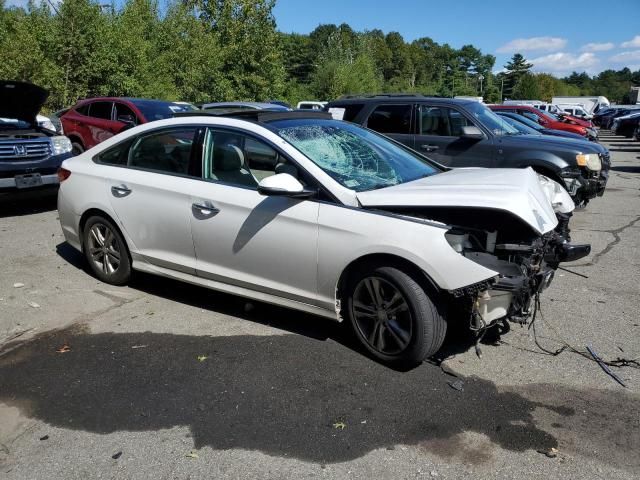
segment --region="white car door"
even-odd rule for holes
[[[243,133],[210,129],[204,137],[204,180],[192,189],[191,227],[197,260],[196,265],[198,276],[315,305],[317,297],[317,280],[318,202],[279,196],[263,196],[256,191],[259,180],[275,173],[276,168],[287,169],[286,160],[267,144]]]
[[[195,256],[190,223],[191,202],[190,193],[194,184],[201,183],[201,160],[200,149],[196,148],[197,126],[165,128],[151,131],[106,151],[100,158],[100,163],[122,165],[111,167],[107,180],[108,196],[120,223],[132,243],[131,247],[133,259],[143,260],[156,265],[188,273],[195,274]]]

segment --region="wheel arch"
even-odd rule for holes
[[[70,134],[66,134],[66,135],[70,140],[73,144],[74,142],[80,144],[84,149],[85,147],[85,145],[80,135],[79,135],[75,133],[68,133]]]
[[[545,176],[558,183],[564,188],[565,184],[558,174],[558,173],[554,171],[547,166],[543,165],[532,165],[533,170],[540,174]]]
[[[398,255],[386,253],[370,253],[353,260],[343,269],[337,282],[335,292],[335,298],[336,312],[342,321],[341,309],[344,305],[344,297],[350,276],[360,268],[378,266],[386,266],[395,267],[405,272],[418,282],[428,295],[435,301],[443,292],[426,272],[416,264]]]
[[[100,216],[110,221],[117,230],[121,236],[124,242],[127,252],[130,261],[132,261],[130,247],[127,242],[127,238],[122,231],[117,222],[110,214],[98,208],[88,208],[81,216],[78,226],[80,242],[83,252],[85,247],[84,242],[84,229],[87,222],[90,217],[95,216]]]

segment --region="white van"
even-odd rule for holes
[[[568,113],[573,116],[587,120],[593,119],[593,115],[589,114],[583,107],[582,105],[568,104],[559,104],[558,107],[562,109],[564,112]]]
[[[553,104],[551,104],[538,100],[510,100],[502,102],[505,105],[525,105],[530,106],[537,109],[551,113],[556,114],[565,113],[560,108]]]
[[[598,110],[610,106],[609,100],[603,96],[594,96],[590,97],[586,96],[567,96],[563,97],[560,96],[552,98],[552,103],[560,105],[581,105],[588,114],[594,114],[598,112]]]
[[[302,101],[297,104],[296,108],[298,109],[305,110],[323,110],[327,102],[317,101]]]

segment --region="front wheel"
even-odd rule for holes
[[[131,275],[131,264],[125,241],[119,231],[112,222],[101,216],[94,216],[89,218],[84,227],[83,237],[84,253],[89,266],[96,277],[102,281],[114,285],[123,285],[128,281]]]
[[[347,314],[352,328],[356,337],[369,353],[378,360],[393,367],[411,367],[420,364],[423,360],[437,352],[443,343],[446,331],[446,322],[428,295],[416,280],[400,269],[393,267],[375,267],[362,269],[352,276],[348,284]]]
[[[75,156],[82,154],[85,150],[83,146],[80,143],[76,142],[72,142],[72,155]]]

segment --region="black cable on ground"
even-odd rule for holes
[[[551,356],[557,356],[566,351],[577,354],[590,361],[598,363],[587,350],[581,350],[573,346],[564,340],[551,324],[544,323],[557,335],[557,341],[563,345],[555,351],[546,349],[539,342],[536,330],[536,320],[539,312],[542,320],[544,322],[544,318],[542,314],[540,302],[540,296],[538,292],[534,298],[534,310],[532,320],[528,328],[532,330],[535,344],[544,353]],[[614,360],[600,360],[604,365],[621,368],[626,367],[636,368],[640,369],[640,363],[639,359],[627,359],[618,357]]]

